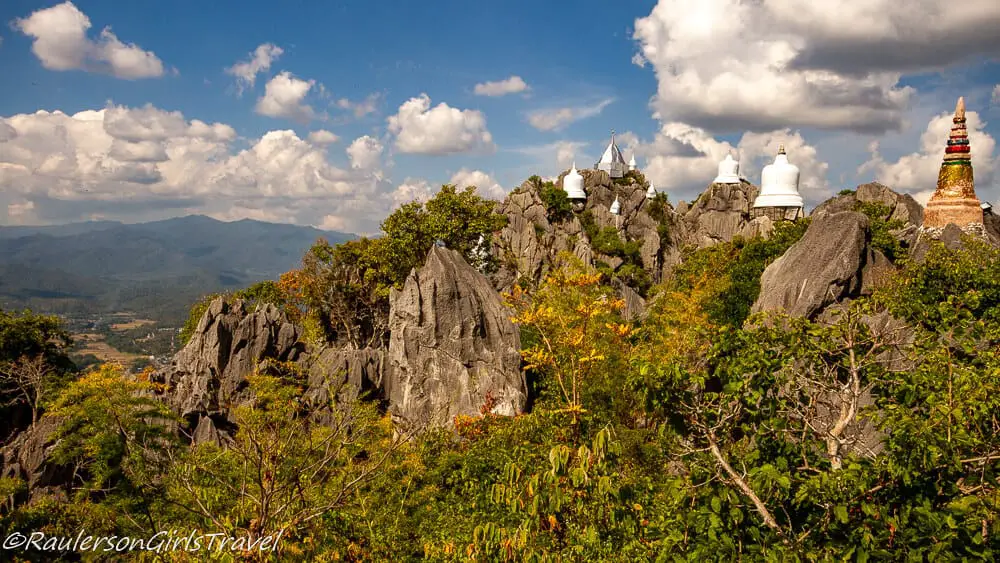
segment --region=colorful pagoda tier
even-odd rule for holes
[[[928,202],[925,210],[923,223],[923,227],[943,227],[950,223],[961,227],[983,223],[983,214],[980,202],[975,194],[973,172],[970,148],[966,126],[964,98],[959,98],[953,119],[953,124],[940,171],[936,190]]]

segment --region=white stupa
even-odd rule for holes
[[[780,145],[775,161],[771,164],[764,167],[761,180],[761,191],[753,203],[754,216],[767,215],[773,220],[793,220],[803,216],[804,202],[798,190],[800,175],[798,167],[789,163],[783,145]]]
[[[634,153],[633,153],[630,158],[629,162],[628,163],[628,167],[629,171],[633,171],[637,170],[637,165]]]
[[[569,200],[586,200],[587,196],[583,188],[584,180],[575,167],[575,161],[571,170],[563,179],[563,187]]]
[[[614,132],[612,131],[610,143],[604,152],[599,162],[595,165],[595,169],[607,172],[611,178],[623,178],[628,169],[627,165],[620,150],[614,140]]]
[[[653,199],[656,197],[657,193],[656,189],[652,183],[650,183],[650,185],[646,193],[646,199]]]
[[[614,215],[619,215],[621,210],[621,205],[617,196],[614,201],[610,207],[609,212]]]
[[[726,158],[722,161],[720,163],[718,167],[718,174],[713,183],[726,184],[736,184],[740,183],[739,170],[739,162],[734,159],[731,154],[727,154]]]

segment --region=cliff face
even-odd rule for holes
[[[387,381],[385,387],[394,421],[404,429],[421,429],[431,426],[448,426],[457,415],[479,416],[485,410],[499,415],[512,416],[523,412],[527,399],[527,387],[520,366],[520,334],[510,319],[511,313],[487,279],[472,267],[456,251],[433,247],[423,267],[412,272],[401,291],[392,293],[391,302]]]
[[[536,184],[530,180],[513,191],[497,210],[508,217],[508,224],[499,234],[494,251],[502,260],[501,270],[493,277],[494,287],[505,291],[522,278],[538,284],[558,262],[559,252],[570,251],[590,266],[602,262],[617,271],[625,263],[620,256],[601,254],[589,236],[584,220],[588,218],[594,222],[590,233],[611,227],[617,230],[621,240],[639,242],[641,266],[655,283],[664,280],[681,260],[681,249],[687,246],[704,247],[731,240],[738,235],[768,234],[770,222],[750,221],[750,205],[760,190],[748,182],[737,184],[712,184],[693,204],[676,207],[667,203],[659,214],[653,211],[654,204],[645,197],[649,184],[640,174],[631,173],[625,179],[613,181],[604,171],[582,170],[587,199],[565,218],[550,217]],[[616,196],[621,206],[619,216],[612,215],[609,210]],[[556,184],[561,190],[564,173]]]

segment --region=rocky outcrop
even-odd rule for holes
[[[192,428],[203,426],[203,417],[209,417],[220,423],[228,419],[232,409],[249,398],[246,379],[262,360],[296,361],[305,347],[298,340],[300,329],[290,322],[275,306],[268,304],[249,312],[244,301],[228,302],[221,297],[210,304],[187,345],[175,355],[170,366],[154,374],[151,380],[164,386],[162,396],[172,409],[187,420]],[[212,436],[212,430],[203,429],[202,436]]]
[[[900,220],[909,225],[920,226],[923,221],[923,208],[908,194],[899,194],[882,184],[875,182],[859,185],[856,191],[829,199],[815,208],[811,215],[815,217],[824,214],[831,214],[855,210],[856,203],[877,203],[886,206],[889,210],[885,220]]]
[[[865,289],[870,288],[880,269],[891,266],[881,254],[869,247],[870,236],[867,217],[861,213],[846,211],[837,213],[822,213],[814,217],[803,237],[766,268],[761,278],[761,290],[752,312],[783,310],[790,315],[814,318],[828,305],[861,295]]]
[[[56,445],[55,436],[62,420],[56,417],[44,416],[34,426],[16,436],[13,440],[0,451],[0,466],[2,470],[1,477],[18,478],[25,482],[31,497],[60,492],[73,479],[73,468],[59,465],[52,461],[51,456]]]
[[[738,184],[711,184],[683,216],[688,228],[687,242],[701,248],[729,241],[742,232],[750,221],[750,207],[758,195],[759,189],[745,180]]]
[[[459,253],[440,247],[433,247],[423,267],[411,273],[401,291],[392,293],[389,322],[391,334],[387,359],[388,366],[385,388],[393,418],[402,430],[418,430],[433,426],[442,427],[452,423],[456,415],[479,415],[484,406],[497,415],[513,415],[523,412],[527,398],[526,384],[520,368],[520,339],[518,330],[511,321],[511,313],[487,279],[464,261]]]
[[[385,370],[385,349],[346,349],[328,348],[313,354],[306,362],[309,387],[305,397],[314,405],[327,404],[332,401],[345,399],[349,400],[359,396],[371,398],[377,398],[381,392]]]

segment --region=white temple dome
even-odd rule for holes
[[[739,162],[733,159],[732,155],[728,154],[723,161],[721,161],[718,167],[718,174],[713,183],[728,184],[736,184],[740,183],[739,170]]]
[[[633,153],[630,158],[630,159],[628,163],[628,167],[630,171],[635,171],[637,168],[637,164],[636,162],[634,153]]]
[[[587,197],[583,187],[584,183],[583,177],[578,172],[575,167],[575,161],[572,168],[563,179],[563,187],[567,194],[567,197],[571,200],[586,200]]]
[[[621,205],[617,196],[610,207],[609,212],[614,215],[619,215],[620,211]]]
[[[614,140],[614,132],[612,131],[610,143],[604,152],[599,162],[595,165],[595,169],[607,172],[611,178],[620,178],[624,177],[628,167],[620,150]]]
[[[652,183],[650,183],[649,187],[646,193],[646,198],[649,199],[653,199],[656,197],[657,193],[656,189]]]
[[[767,207],[801,208],[805,205],[798,190],[800,175],[798,167],[789,163],[782,144],[773,164],[763,167],[761,183],[761,191],[754,203],[754,208]]]

